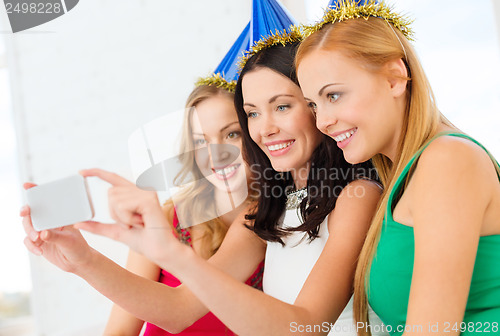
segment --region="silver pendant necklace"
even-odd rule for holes
[[[305,187],[300,189],[288,192],[287,191],[286,197],[287,195],[286,206],[286,210],[290,210],[297,209],[300,205],[303,199],[307,198],[307,187]]]

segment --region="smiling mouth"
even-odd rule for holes
[[[284,143],[272,145],[268,145],[267,147],[270,152],[278,151],[286,148],[293,144],[296,141],[294,140]]]
[[[357,131],[357,127],[356,127],[341,134],[332,138],[337,142],[341,142],[349,138]]]
[[[222,180],[231,178],[236,172],[236,171],[240,166],[242,164],[234,164],[220,169],[212,168],[212,170],[214,174],[217,178]]]

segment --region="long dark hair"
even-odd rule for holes
[[[284,245],[282,238],[292,231],[298,231],[307,232],[310,241],[318,237],[320,225],[329,213],[334,209],[339,193],[348,183],[373,170],[370,162],[352,165],[345,161],[343,154],[333,139],[324,134],[321,142],[312,154],[310,169],[307,181],[308,196],[300,203],[300,208],[303,224],[296,228],[287,229],[280,227],[280,221],[286,206],[286,190],[293,188],[293,180],[289,172],[281,173],[274,170],[267,156],[251,138],[249,133],[247,115],[243,109],[242,80],[246,73],[259,68],[268,68],[288,78],[299,86],[294,65],[294,59],[299,42],[284,45],[277,45],[262,50],[249,59],[242,70],[235,89],[235,106],[242,129],[243,151],[243,156],[249,165],[252,172],[253,181],[250,185],[251,190],[259,196],[256,207],[250,213],[246,215],[246,219],[254,221],[253,225],[247,226],[265,241],[278,242]]]

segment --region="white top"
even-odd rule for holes
[[[265,293],[289,304],[294,303],[308,276],[319,257],[325,245],[329,235],[328,228],[328,215],[321,225],[319,231],[319,237],[309,242],[307,232],[294,232],[283,238],[284,246],[277,242],[267,242],[263,280],[263,289]],[[330,330],[329,335],[357,336],[353,314],[352,297],[335,323],[332,327],[326,322],[318,327],[320,331]],[[302,224],[299,213],[300,209],[286,210],[283,220],[282,227],[297,227]],[[383,330],[381,319],[369,308],[370,325],[373,335],[390,335]],[[307,332],[307,326],[302,326],[291,324],[291,332]]]

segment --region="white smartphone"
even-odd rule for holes
[[[84,221],[91,220],[94,216],[94,209],[92,203],[88,186],[85,178],[79,174],[61,179],[31,188],[25,191],[28,205],[31,210],[31,218],[34,229],[38,231],[61,227]]]

